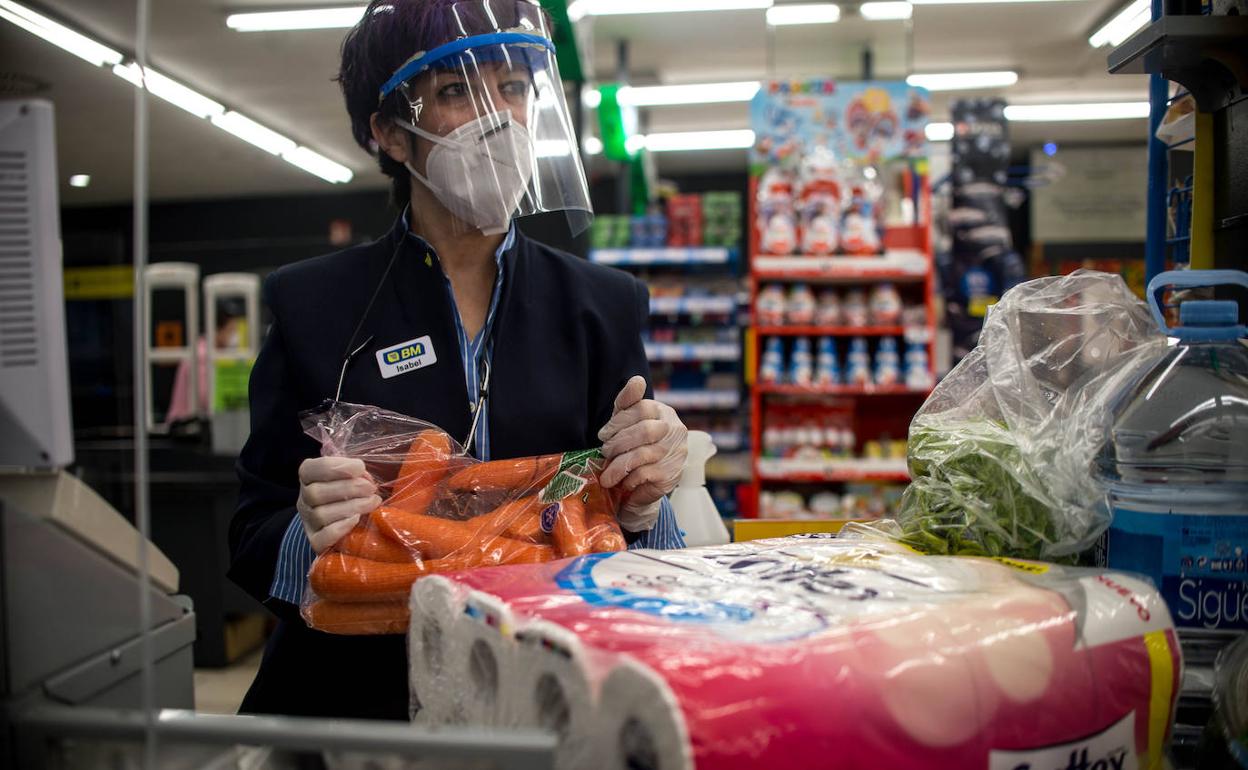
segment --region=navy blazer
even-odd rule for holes
[[[282,537],[295,516],[299,463],[319,454],[319,445],[301,431],[299,413],[333,397],[349,341],[374,291],[381,287],[354,344],[372,339],[347,368],[341,400],[374,405],[435,423],[456,437],[468,434],[471,416],[451,303],[437,257],[397,224],[380,240],[280,268],[266,279],[262,293],[273,319],[250,377],[251,434],[236,463],[242,489],[230,530],[231,564],[229,577],[275,612],[280,619],[241,711],[254,713],[406,719],[408,706],[405,642],[402,636],[335,636],[307,629],[293,606],[269,596]],[[494,322],[489,410],[490,456],[497,459],[554,453],[600,445],[596,432],[610,419],[615,396],[632,375],[649,376],[642,335],[650,314],[647,287],[626,272],[593,264],[517,234],[515,244],[503,255],[504,281]],[[429,334],[438,360],[432,365],[384,380],[374,354],[380,349]],[[393,254],[391,274],[381,280]]]

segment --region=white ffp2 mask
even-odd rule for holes
[[[427,158],[425,175],[420,174],[410,162],[405,163],[410,173],[433,192],[440,202],[457,218],[487,234],[505,233],[521,200],[527,191],[533,174],[534,154],[533,140],[526,126],[516,123],[508,111],[489,114],[463,124],[445,136],[438,136],[396,118],[396,123],[405,129],[434,143]]]

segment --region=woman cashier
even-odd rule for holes
[[[250,386],[251,435],[237,462],[242,491],[230,530],[231,578],[274,610],[281,618],[241,710],[254,713],[408,719],[405,641],[402,636],[334,636],[307,629],[296,611],[310,562],[381,502],[361,460],[318,457],[319,446],[301,432],[299,414],[329,397],[386,408],[436,424],[463,441],[482,460],[541,455],[601,445],[608,460],[602,483],[629,492],[618,519],[632,547],[683,547],[666,495],[674,488],[684,463],[686,429],[670,407],[649,399],[642,333],[649,314],[647,289],[629,274],[589,263],[525,237],[512,223],[515,216],[563,211],[574,233],[585,229],[591,216],[583,169],[566,106],[546,14],[529,0],[374,0],[344,40],[339,78],[356,141],[377,158],[404,210],[389,233],[377,241],[281,268],[267,278],[263,294],[274,319],[253,370]],[[416,366],[390,364],[378,353],[420,341],[426,351]]]

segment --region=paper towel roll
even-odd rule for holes
[[[502,694],[515,690],[520,676],[515,639],[516,622],[510,609],[497,597],[478,591],[469,591],[464,600],[461,615],[453,625],[446,649],[446,667],[451,685],[459,690],[457,701],[466,725],[493,727],[503,724]]]
[[[453,629],[463,616],[468,588],[439,576],[429,576],[416,581],[411,592],[411,616],[408,637],[409,695],[413,721],[427,725],[455,723],[457,716],[462,713],[462,691],[456,689],[449,674],[451,664],[449,649],[455,644]]]
[[[607,674],[618,660],[618,656],[588,647],[572,632],[560,625],[538,620],[523,624],[516,632],[517,674],[515,685],[507,690],[503,699],[504,725],[511,727],[535,727],[553,732],[560,738],[555,760],[557,768],[593,768],[599,762],[596,711],[597,695]]]
[[[630,658],[621,658],[602,684],[594,731],[599,763],[594,766],[598,770],[692,770],[692,756],[686,724],[678,701],[665,681],[652,669]]]

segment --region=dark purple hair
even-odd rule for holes
[[[406,118],[407,107],[396,89],[379,104],[378,97],[382,85],[417,52],[426,51],[460,36],[461,32],[452,20],[451,7],[462,0],[371,0],[360,21],[346,35],[341,46],[341,66],[337,77],[350,119],[353,138],[365,150],[378,158],[380,170],[392,179],[392,194],[395,205],[403,207],[410,198],[410,178],[406,168],[379,150],[373,142],[370,119],[373,112],[380,112],[383,119]],[[509,17],[517,15],[520,7],[533,8],[534,4],[524,0],[491,0],[492,9],[501,27],[511,26]],[[477,18],[461,11],[459,18],[471,35],[490,32],[493,25],[482,15]]]

